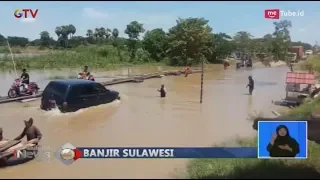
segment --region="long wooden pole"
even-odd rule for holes
[[[10,52],[13,65],[16,76],[16,78],[18,78],[17,69],[16,71],[16,66],[13,55],[10,45],[8,40],[7,39],[7,44]]]
[[[200,99],[200,104],[202,104],[203,100],[203,83],[204,69],[204,59],[202,56],[202,65],[201,80],[201,84]]]

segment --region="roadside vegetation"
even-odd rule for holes
[[[308,60],[303,63],[300,68],[302,68],[302,69],[307,71],[312,72],[320,73],[320,55],[318,54],[314,55],[313,55],[308,58]]]
[[[264,53],[269,56],[273,56],[276,60],[285,58],[288,47],[292,45],[301,45],[308,49],[313,49],[310,44],[299,42],[291,42],[289,31],[292,22],[286,20],[277,22],[274,21],[275,31],[260,38],[255,38],[248,32],[242,31],[238,32],[232,37],[224,33],[213,33],[212,28],[208,24],[208,20],[201,18],[189,18],[185,19],[178,19],[176,25],[171,28],[166,32],[160,28],[146,31],[142,24],[136,21],[133,21],[127,25],[124,32],[128,38],[119,37],[119,30],[102,27],[87,30],[86,37],[76,35],[77,29],[73,24],[56,27],[54,36],[58,37],[57,41],[46,31],[39,32],[40,38],[32,41],[24,37],[6,37],[0,34],[0,53],[6,53],[5,57],[0,57],[0,67],[5,68],[12,68],[12,64],[7,45],[7,39],[12,47],[12,52],[15,54],[30,52],[38,55],[33,57],[16,56],[15,60],[18,68],[47,68],[76,67],[87,65],[93,68],[107,68],[113,65],[120,65],[150,63],[166,63],[167,65],[178,66],[195,65],[203,60],[207,63],[220,63],[234,52],[239,58],[245,54],[255,57],[260,53]]]

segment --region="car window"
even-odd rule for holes
[[[94,87],[96,90],[97,91],[100,93],[103,93],[107,91],[108,91],[104,86],[98,83],[97,84],[96,83]]]
[[[48,92],[53,93],[59,96],[64,96],[68,88],[68,86],[65,86],[65,85],[53,82],[52,82],[50,83],[49,83],[45,90],[45,92]]]
[[[83,85],[80,90],[80,95],[93,95],[99,93],[97,89],[91,84],[87,85]]]
[[[71,87],[71,91],[69,95],[74,96],[72,97],[76,97],[80,96],[81,92],[81,86],[77,85]]]

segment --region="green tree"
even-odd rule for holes
[[[213,44],[213,40],[211,30],[212,32],[212,28],[208,25],[208,21],[203,18],[193,18],[183,19],[179,18],[176,25],[169,30],[168,37],[168,48],[167,52],[169,60],[169,65],[190,65],[199,63],[203,57],[209,56],[212,54],[211,49],[208,45],[209,43]]]
[[[101,39],[105,37],[106,33],[106,29],[104,27],[100,27],[98,30],[98,35]]]
[[[161,28],[157,28],[150,31],[147,31],[144,37],[143,42],[143,48],[150,54],[151,58],[157,61],[158,61],[162,60],[165,56],[166,55],[165,52],[167,48],[167,41],[166,34]]]
[[[208,61],[212,63],[221,62],[221,60],[222,60],[228,57],[233,52],[236,50],[235,44],[233,43],[232,38],[228,35],[224,33],[217,33],[219,34],[215,34],[212,36],[213,40],[214,43],[208,45],[213,49],[211,50],[212,54],[211,56],[208,56]]]
[[[10,44],[10,46],[16,46],[25,47],[27,46],[29,42],[28,38],[23,37],[9,36],[7,38]]]
[[[40,38],[41,44],[40,45],[44,47],[49,47],[50,45],[50,34],[46,31],[42,31],[40,34]]]
[[[92,30],[91,29],[87,30],[86,36],[88,37],[86,38],[88,43],[93,44],[94,44],[94,39],[93,34],[94,34]]]
[[[69,26],[64,25],[62,26],[56,27],[55,32],[58,37],[59,44],[64,47],[68,47],[68,37],[70,33],[71,35],[71,31]]]
[[[128,49],[130,53],[131,62],[135,57],[136,53],[136,52],[138,48],[138,43],[139,37],[141,33],[145,32],[145,29],[143,28],[143,24],[139,23],[136,21],[132,21],[131,23],[127,25],[125,30],[125,34],[127,34],[129,38],[127,45]]]
[[[68,29],[70,36],[70,40],[76,32],[76,29],[74,25],[70,24],[68,27]]]
[[[291,40],[289,28],[293,27],[292,26],[291,21],[285,20],[277,22],[275,22],[273,23],[275,27],[275,30],[273,34],[274,39],[273,40],[273,53],[275,60],[279,60],[280,59],[285,60],[287,59],[287,55],[288,49],[289,48],[291,44]]]
[[[119,44],[118,41],[119,32],[118,29],[115,28],[113,29],[111,35],[112,33],[113,45],[114,47],[118,47]]]
[[[105,28],[105,38],[108,39],[110,38],[112,32],[111,29],[107,28],[106,30]]]
[[[119,35],[119,32],[117,28],[114,28],[112,31],[112,37],[115,39],[117,39]]]
[[[58,38],[62,35],[61,34],[62,28],[60,27],[56,27],[55,30],[55,32]]]
[[[263,36],[263,45],[265,50],[265,54],[266,52],[269,56],[272,52],[273,50],[273,39],[272,34],[267,34]]]
[[[0,35],[0,45],[3,45],[1,46],[6,45],[6,39],[1,33]]]
[[[93,36],[93,32],[90,28],[89,30],[87,30],[86,36],[88,37],[92,37]]]
[[[235,43],[237,47],[237,50],[242,54],[246,53],[247,55],[247,53],[251,53],[252,49],[252,42],[251,38],[254,37],[248,32],[244,31],[240,31],[238,32],[237,32],[233,38]]]

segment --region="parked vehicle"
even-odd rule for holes
[[[295,60],[296,62],[300,60],[301,60],[304,55],[304,51],[303,46],[294,46],[288,49],[289,54],[290,53],[296,53],[296,60]]]
[[[297,62],[297,54],[295,53],[291,53],[289,52],[287,53],[288,59],[291,63],[293,63]]]
[[[311,50],[308,50],[304,53],[308,56],[313,54],[313,51]]]
[[[241,62],[236,63],[236,69],[240,69],[242,67],[248,67],[246,68],[252,67],[252,61],[250,60],[241,60]]]
[[[33,82],[30,82],[28,86],[27,84],[27,88],[23,87],[25,86],[20,78],[17,78],[12,85],[8,92],[8,97],[11,98],[15,98],[21,96],[25,96],[37,94],[40,88],[38,87],[37,83]]]
[[[52,109],[54,106],[62,112],[72,112],[76,111],[80,109],[107,103],[109,103],[117,99],[120,99],[118,92],[111,90],[105,88],[104,86],[97,82],[80,79],[73,79],[69,80],[61,80],[51,81],[46,87],[42,95],[41,104],[41,109],[48,110]]]

